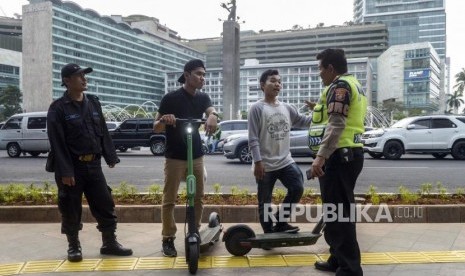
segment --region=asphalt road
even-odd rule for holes
[[[419,190],[424,183],[431,183],[435,189],[438,182],[451,193],[455,192],[460,187],[465,187],[463,178],[464,161],[453,160],[450,156],[443,160],[438,160],[429,155],[404,155],[401,160],[392,161],[382,159],[376,160],[366,155],[365,165],[356,187],[356,193],[366,193],[371,185],[377,187],[377,192],[397,192],[401,184],[413,191]],[[163,185],[163,167],[164,157],[154,157],[146,147],[140,150],[130,150],[125,153],[118,153],[122,162],[112,169],[105,166],[104,171],[109,185],[113,187],[118,186],[124,181],[135,186],[141,192],[147,191],[149,186],[153,184]],[[233,186],[243,189],[247,189],[251,192],[256,192],[256,186],[250,165],[240,164],[238,160],[229,160],[220,154],[206,156],[205,161],[208,174],[207,192],[213,191],[213,184],[217,183],[221,184],[221,192],[230,193]],[[47,155],[40,155],[39,157],[23,156],[16,158],[7,157],[6,151],[0,151],[0,184],[13,183],[40,184],[46,181],[54,183],[53,174],[45,172],[44,168]],[[311,166],[311,158],[295,158],[303,172]],[[305,187],[313,188],[319,191],[317,180],[306,181]],[[283,187],[280,183],[276,187]]]

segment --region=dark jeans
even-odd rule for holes
[[[287,193],[282,203],[288,205],[299,202],[303,193],[303,175],[299,167],[294,163],[293,163],[283,168],[275,171],[266,172],[262,180],[256,180],[257,184],[258,210],[260,223],[265,233],[272,232],[273,222],[269,217],[266,221],[265,214],[265,203],[271,203],[272,199],[272,194],[276,181],[280,180],[283,185],[287,188]],[[268,208],[268,214],[272,213],[271,207]],[[279,220],[279,212],[274,215]],[[290,208],[285,209],[288,213],[294,209],[286,210]]]
[[[336,207],[335,214],[341,213],[337,210],[338,204],[342,204],[344,217],[348,217],[350,213],[350,205],[355,203],[354,194],[354,188],[358,177],[363,167],[364,159],[362,147],[353,149],[353,160],[349,162],[344,162],[340,157],[339,150],[332,154],[329,159],[325,161],[325,175],[319,178],[322,200],[323,204],[334,204]],[[328,260],[331,264],[339,267],[336,273],[337,276],[347,275],[356,276],[364,275],[361,266],[361,257],[356,235],[356,226],[355,222],[338,222],[337,220],[333,222],[327,222],[324,232],[324,236],[326,241],[330,247],[330,257]]]
[[[117,218],[114,211],[114,202],[111,194],[111,190],[108,186],[102,170],[100,160],[88,162],[74,161],[75,186],[68,186],[63,184],[61,180],[61,175],[55,174],[55,178],[58,188],[58,205],[62,218],[62,223],[61,232],[64,234],[73,234],[82,229],[81,217],[82,215],[82,195],[84,194],[89,205],[90,210],[92,214],[98,222],[97,228],[102,232],[109,231],[115,231],[117,222]]]

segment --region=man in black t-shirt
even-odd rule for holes
[[[182,123],[176,123],[176,118],[185,119],[189,118],[198,119],[202,119],[204,112],[208,118],[205,124],[206,135],[210,135],[216,131],[218,115],[211,103],[210,97],[205,93],[198,91],[205,85],[205,66],[201,60],[195,59],[185,63],[183,75],[177,80],[184,85],[178,90],[168,93],[162,98],[157,115],[155,119],[154,128],[155,132],[166,132],[166,147],[165,156],[166,158],[164,168],[165,175],[161,216],[162,220],[162,248],[164,256],[171,257],[178,256],[174,244],[175,235],[177,230],[174,217],[174,209],[180,182],[186,177],[187,171],[187,152],[186,135]],[[196,224],[199,230],[202,215],[203,205],[202,199],[204,194],[204,172],[203,153],[201,147],[201,138],[197,126],[193,130],[192,136],[193,150],[193,170],[196,180],[196,192],[194,202]]]

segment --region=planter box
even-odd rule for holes
[[[359,207],[364,212],[357,217],[357,222],[366,223],[374,223],[378,222],[385,223],[389,222],[398,223],[460,223],[465,222],[465,204],[458,205],[360,205]],[[55,223],[61,221],[61,216],[58,210],[57,206],[0,206],[0,223],[42,223],[46,222]],[[258,223],[258,213],[256,205],[233,206],[225,205],[205,205],[202,221],[205,223],[208,222],[209,214],[214,211],[219,214],[221,222],[228,223]],[[124,223],[161,223],[161,205],[117,205],[115,209],[118,217],[118,221]],[[312,222],[316,222],[322,214],[322,205],[299,205],[299,212],[296,212],[295,221],[299,223]],[[178,205],[175,209],[175,217],[177,222],[184,222],[185,218],[185,205]],[[91,214],[88,206],[83,206],[82,222],[96,222]]]

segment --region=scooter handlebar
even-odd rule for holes
[[[204,119],[185,118],[175,118],[177,122],[178,121],[184,123],[197,123],[201,124],[206,122],[206,120]]]

